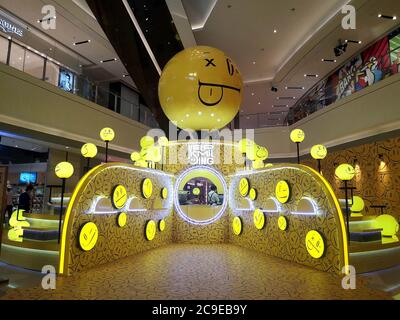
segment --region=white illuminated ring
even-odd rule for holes
[[[228,190],[226,182],[224,178],[220,172],[211,167],[207,166],[203,166],[194,166],[187,169],[180,174],[176,181],[174,192],[174,202],[175,208],[180,217],[186,221],[192,224],[199,225],[206,225],[214,222],[221,218],[227,207],[228,197]],[[182,210],[179,203],[179,195],[178,197],[179,190],[179,186],[182,181],[188,174],[195,170],[205,170],[210,172],[216,175],[221,182],[223,186],[224,194],[222,207],[218,213],[211,219],[199,221],[194,219],[189,218]]]

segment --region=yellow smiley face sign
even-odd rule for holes
[[[161,194],[161,198],[165,200],[166,199],[168,198],[168,190],[165,186],[163,189],[162,187]]]
[[[276,186],[275,193],[276,197],[281,204],[287,203],[290,197],[290,188],[288,183],[284,180],[280,181],[279,181]]]
[[[153,190],[153,186],[152,181],[148,178],[147,178],[143,180],[142,185],[142,189],[141,187],[143,197],[146,199],[149,199],[151,197]]]
[[[160,77],[158,90],[160,103],[164,112],[171,121],[176,123],[178,127],[196,130],[207,129],[218,129],[223,127],[233,119],[239,110],[242,99],[243,84],[241,76],[235,63],[220,50],[205,46],[196,46],[184,50],[175,55],[166,65]]]
[[[241,234],[242,230],[242,221],[240,217],[235,217],[233,220],[232,224],[232,228],[233,232],[236,236],[239,236]]]
[[[286,217],[282,216],[279,216],[278,221],[278,227],[280,230],[285,231],[287,228],[287,221]]]
[[[246,197],[248,195],[250,187],[249,180],[246,178],[242,178],[239,183],[239,190],[240,194],[242,197]]]
[[[127,222],[127,214],[124,212],[123,212],[119,214],[117,218],[117,222],[118,226],[122,228],[125,227],[125,226]]]
[[[113,189],[112,194],[112,202],[113,206],[117,209],[122,209],[125,205],[127,201],[127,197],[128,197],[126,188],[125,187],[121,185],[118,185]]]
[[[257,190],[253,188],[251,188],[249,192],[249,196],[250,200],[254,201],[255,200],[257,199]]]
[[[253,214],[253,219],[255,227],[259,230],[263,229],[265,224],[265,216],[263,211],[259,209],[256,209]]]
[[[84,224],[80,231],[79,236],[79,244],[82,250],[87,251],[88,251],[92,250],[95,246],[97,242],[99,234],[97,226],[93,222],[89,222],[85,224]]]
[[[305,243],[306,241],[306,246],[307,250],[311,257],[318,259],[322,257],[324,253],[325,249],[325,246],[324,241],[320,233],[314,230],[312,230],[307,233]]]
[[[151,241],[155,238],[156,230],[156,225],[155,221],[151,220],[146,223],[145,232],[146,239],[149,241]]]
[[[355,171],[354,167],[349,164],[342,164],[338,166],[335,171],[335,175],[341,180],[344,181],[348,181],[352,179],[355,175]]]
[[[111,142],[115,138],[115,134],[114,129],[106,127],[108,128],[103,128],[100,132],[100,136],[103,141],[107,142]]]
[[[327,155],[327,150],[325,146],[323,145],[315,145],[311,148],[310,152],[312,157],[317,160],[321,160],[325,158]]]
[[[305,138],[305,133],[300,129],[293,129],[290,134],[290,139],[293,141],[291,142],[299,143],[303,142]]]
[[[162,219],[161,221],[160,219],[158,226],[160,231],[162,232],[164,231],[166,227],[166,223],[164,219]]]

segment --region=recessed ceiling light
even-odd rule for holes
[[[392,16],[380,14],[378,14],[378,18],[390,19],[391,20],[396,20],[397,18],[396,16]]]
[[[221,119],[217,119],[217,122],[221,122]]]
[[[254,64],[252,65],[256,64],[256,61],[251,62]]]
[[[262,104],[260,103],[262,102],[258,102],[258,105]]]
[[[250,94],[253,96],[256,94],[253,92]]]
[[[80,45],[84,44],[89,43],[92,41],[90,40],[83,40],[85,41],[81,41],[73,43],[74,46]]]
[[[130,75],[128,74],[123,74],[123,78],[130,77]]]
[[[275,33],[276,35],[277,31],[276,28],[275,30],[274,28],[273,33]]]
[[[200,112],[199,110],[198,115],[200,115],[201,117],[202,113],[201,110]]]
[[[211,117],[214,117],[216,115],[213,113],[211,113]]]
[[[118,60],[117,58],[115,58],[111,59],[101,60],[100,63],[114,62]]]

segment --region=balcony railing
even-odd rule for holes
[[[159,127],[158,123],[149,108],[141,104],[139,100],[139,94],[132,90],[131,95],[134,96],[133,100],[128,100],[102,86],[91,81],[86,77],[82,76],[63,66],[60,63],[36,50],[22,44],[16,43],[13,39],[4,37],[0,34],[0,62],[22,71],[36,78],[52,84],[67,92],[74,94],[99,105],[150,127]]]

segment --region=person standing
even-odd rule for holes
[[[29,213],[31,210],[31,205],[32,201],[33,191],[34,188],[32,184],[28,184],[24,192],[19,196],[19,207],[18,205],[19,210],[25,210],[25,212]]]
[[[5,214],[7,214],[7,218],[5,215],[5,222],[7,226],[8,224],[8,222],[11,217],[13,209],[12,193],[12,189],[11,185],[7,185],[6,196],[6,203]]]

